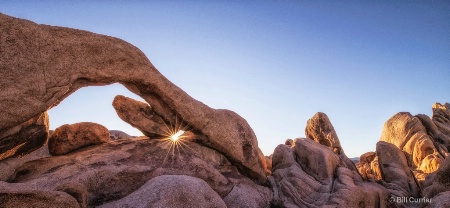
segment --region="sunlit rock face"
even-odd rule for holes
[[[443,199],[448,189],[445,182],[439,185],[431,186],[435,178],[446,178],[446,165],[440,166],[441,162],[448,151],[445,145],[445,135],[440,131],[429,117],[422,115],[412,116],[408,113],[398,113],[386,122],[381,141],[377,143],[376,152],[369,152],[361,155],[355,169],[349,164],[338,139],[337,135],[328,118],[324,113],[317,113],[307,122],[306,133],[310,138],[306,139],[286,140],[285,144],[277,147],[272,157],[272,176],[269,177],[274,195],[274,204],[287,207],[426,207],[430,201],[421,204],[405,201],[395,202],[400,198],[414,198],[429,197],[428,200]],[[421,190],[425,186],[429,193],[424,195]],[[430,173],[437,171],[430,177],[426,177]],[[439,205],[447,203],[445,201]]]
[[[377,181],[387,188],[391,196],[424,197],[433,201],[427,207],[445,207],[449,200],[442,200],[447,196],[450,189],[446,182],[449,177],[447,173],[448,166],[449,136],[450,121],[449,104],[447,103],[443,105],[437,103],[433,105],[433,114],[432,118],[422,114],[413,116],[409,113],[402,112],[396,114],[387,121],[384,126],[380,141],[377,145],[377,153],[370,152],[362,155],[360,160],[356,165],[360,173],[365,180]],[[408,206],[420,206],[409,203]],[[423,208],[426,204],[421,205]]]
[[[438,150],[440,143],[436,143],[432,137],[428,135],[425,127],[422,123],[420,118],[407,113],[397,113],[386,122],[384,126],[380,141],[385,141],[394,144],[406,154],[408,161],[408,165],[414,169],[426,173],[430,173],[436,171],[444,156],[440,154]]]
[[[346,156],[342,147],[341,147],[339,139],[335,130],[328,117],[325,113],[317,112],[312,118],[308,120],[306,125],[305,132],[306,137],[315,141],[331,149],[336,155],[340,157],[348,169],[355,171],[357,170],[353,162]]]
[[[394,145],[403,152],[406,157],[407,165],[412,172],[420,187],[422,187],[427,176],[439,169],[441,163],[448,155],[449,150],[448,148],[450,143],[449,134],[446,130],[450,128],[450,114],[448,110],[449,103],[442,105],[438,103],[433,105],[433,114],[432,118],[422,114],[414,116],[406,112],[397,113],[385,122],[380,140]],[[381,177],[378,165],[380,155],[378,153],[370,163],[366,157],[361,156],[365,160],[360,160],[356,165],[363,178],[379,181]]]
[[[122,40],[107,36],[74,29],[41,25],[28,21],[0,14],[0,78],[0,102],[4,110],[0,111],[0,136],[5,134],[18,126],[29,126],[28,120],[32,119],[56,105],[80,87],[105,85],[115,83],[121,83],[133,92],[145,99],[155,112],[166,120],[180,119],[209,138],[209,146],[219,151],[251,178],[262,183],[265,181],[266,175],[263,165],[263,161],[254,132],[243,118],[231,111],[213,109],[194,99],[161,75],[138,48]],[[10,146],[11,140],[4,137],[0,137],[0,146]],[[23,149],[18,154],[29,151],[34,148]],[[40,139],[33,137],[27,137],[31,141]],[[11,149],[2,149],[1,154]]]
[[[429,175],[426,179],[424,184],[423,195],[426,197],[430,198],[437,197],[440,193],[445,192],[450,192],[450,157],[447,157],[444,161],[439,169],[435,172]],[[448,196],[448,193],[445,194]]]
[[[329,119],[327,115],[321,112],[317,112],[312,118],[307,121],[307,125],[305,130],[306,138],[312,139],[321,144],[328,147],[333,151],[339,153],[342,149],[339,140],[334,128]]]
[[[355,164],[357,165],[356,166],[363,179],[365,180],[380,181],[381,179],[381,173],[379,169],[378,158],[377,153],[375,152],[367,152],[360,156],[359,162]]]
[[[433,115],[431,119],[428,116],[421,114],[414,116],[408,113],[398,113],[389,119],[384,125],[383,132],[379,140],[394,144],[405,153],[407,159],[407,163],[413,172],[420,185],[423,185],[424,180],[427,175],[435,171],[439,168],[441,163],[448,154],[448,148],[450,143],[449,138],[450,132],[446,132],[446,128],[450,128],[450,118],[448,108],[448,104],[442,105],[438,103],[433,105]]]

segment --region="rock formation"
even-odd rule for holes
[[[109,132],[111,140],[126,139],[135,138],[135,136],[131,136],[126,133],[122,131],[116,130],[109,130]]]
[[[261,181],[264,181],[267,171],[265,158],[257,146],[248,144],[256,143],[256,138],[253,132],[249,126],[245,127],[240,125],[240,122],[236,120],[239,129],[239,133],[235,134],[231,131],[227,133],[229,138],[233,138],[233,140],[223,141],[222,137],[213,137],[209,136],[203,131],[196,129],[180,118],[176,117],[169,117],[158,114],[155,110],[156,107],[127,97],[119,95],[114,98],[113,106],[120,118],[138,129],[145,135],[151,138],[166,138],[171,136],[181,130],[186,131],[185,135],[190,134],[189,138],[193,141],[198,142],[217,150],[230,158],[239,169],[243,168],[238,164],[244,164],[247,162],[237,158],[243,158],[250,157],[253,151],[257,153],[252,157],[257,157],[264,171],[264,175]],[[221,129],[225,135],[226,131],[223,127],[217,126],[217,130]],[[247,155],[245,157],[241,157],[242,153]],[[261,176],[253,176],[253,178],[257,178]],[[217,134],[214,132],[210,132],[210,134]],[[252,138],[252,140],[248,141],[246,139]],[[247,171],[241,170],[245,173]]]
[[[0,181],[0,207],[40,207],[57,207],[78,208],[80,207],[75,199],[67,193],[59,191],[43,190],[36,189],[35,187],[29,186],[22,184],[7,184],[4,182]]]
[[[381,173],[379,168],[378,157],[376,152],[367,152],[360,156],[360,158],[356,165],[357,168],[362,177],[366,180],[379,181],[381,180]]]
[[[15,158],[13,157],[0,161],[0,181],[8,181],[18,168],[24,164],[29,161],[40,159],[45,157],[49,157],[51,156],[49,153],[48,147],[49,146],[45,145],[40,148],[29,154],[24,156],[24,157]]]
[[[425,207],[435,198],[444,199],[448,190],[446,183],[438,185],[429,185],[438,180],[446,180],[446,164],[439,168],[442,159],[448,152],[445,141],[446,136],[428,116],[420,115],[414,117],[407,113],[398,113],[386,122],[380,141],[377,145],[376,152],[369,152],[360,156],[360,160],[356,165],[358,172],[353,169],[353,164],[345,155],[336,133],[327,116],[323,113],[317,113],[307,122],[306,133],[308,139],[287,140],[284,145],[279,145],[274,152],[272,159],[272,175],[269,179],[274,195],[274,204],[286,207],[321,207],[325,206],[338,207]],[[425,183],[426,191],[433,194],[424,195],[421,191],[426,175],[440,168],[437,172],[428,177]],[[439,111],[439,116],[447,116],[446,111]],[[439,205],[447,203],[446,199],[441,203],[435,203]],[[441,122],[445,124],[446,119],[440,118]],[[418,200],[427,200],[420,203],[414,202]],[[409,199],[402,201],[394,201],[399,199]],[[412,202],[408,201],[411,197]]]
[[[386,122],[384,126],[380,141],[385,141],[395,145],[406,153],[408,161],[408,165],[415,169],[424,173],[431,173],[438,169],[439,165],[443,158],[441,154],[439,154],[438,148],[434,145],[433,138],[428,135],[425,127],[419,118],[408,113],[397,113]]]
[[[312,118],[307,121],[307,125],[305,130],[305,134],[307,138],[312,139],[319,143],[328,147],[336,153],[339,153],[342,149],[340,142],[334,128],[331,123],[327,115],[321,112],[315,114]]]
[[[447,192],[450,192],[450,157],[447,157],[442,164],[442,166],[435,172],[429,175],[425,180],[423,194],[425,197],[432,198],[436,196],[440,193]],[[448,197],[448,193],[446,194]]]
[[[191,97],[160,74],[140,50],[120,39],[79,30],[38,24],[28,21],[0,14],[0,64],[0,89],[0,102],[5,110],[0,112],[0,136],[19,126],[28,126],[27,121],[41,114],[57,104],[81,87],[105,85],[113,83],[120,83],[147,101],[156,113],[166,120],[180,119],[197,131],[208,137],[208,145],[221,152],[246,175],[261,182],[265,182],[265,171],[263,167],[263,161],[254,132],[243,118],[231,111],[213,109],[196,100]],[[0,146],[10,147],[11,141],[4,137],[0,137]],[[34,137],[27,137],[29,141],[39,140]],[[0,154],[12,150],[4,148]],[[16,153],[21,154],[33,148]]]
[[[389,143],[380,141],[376,145],[379,166],[382,177],[382,183],[390,192],[392,197],[413,197],[418,198],[420,195],[419,187],[415,180],[414,176],[408,166],[407,161],[403,152],[394,145]]]
[[[0,207],[133,207],[140,206],[183,207],[407,207],[423,207],[428,204],[392,202],[393,197],[431,198],[430,207],[444,207],[449,205],[450,189],[450,159],[448,155],[450,144],[450,104],[433,104],[433,116],[398,113],[386,122],[375,152],[364,153],[356,166],[345,154],[335,130],[326,114],[318,113],[308,120],[305,131],[307,138],[290,139],[277,147],[271,156],[263,157],[254,132],[244,119],[232,111],[213,109],[194,99],[161,75],[139,49],[119,39],[78,30],[37,24],[0,14],[0,103],[3,109],[0,114]],[[62,126],[50,134],[46,111],[81,87],[119,83],[143,98],[144,102],[118,95],[112,103],[119,117],[142,132],[145,136],[133,138],[120,131],[109,131],[99,124],[83,123]],[[184,130],[177,141],[168,139],[179,130]]]
[[[57,128],[49,139],[48,143],[49,153],[52,155],[61,155],[66,154],[82,147],[104,143],[109,141],[110,137],[109,132],[107,128],[99,124],[88,122],[81,122],[83,123],[70,124],[72,125],[66,124]]]
[[[268,178],[272,183],[274,195],[274,201],[278,203],[277,205],[284,207],[323,207],[327,206],[332,207],[386,207],[388,202],[387,199],[388,194],[385,188],[379,184],[363,181],[357,172],[348,169],[342,159],[337,156],[333,151],[325,146],[308,139],[296,139],[291,147],[284,145],[279,145],[275,150],[273,157],[273,176]]]
[[[153,191],[167,194],[168,190],[158,185],[158,181],[143,185],[157,177],[164,175],[185,175],[197,178],[199,180],[183,180],[179,182],[184,184],[195,183],[204,183],[199,181],[204,181],[215,193],[205,193],[205,197],[219,196],[227,206],[231,203],[251,204],[257,204],[261,207],[268,207],[272,197],[270,189],[255,183],[250,179],[240,173],[236,167],[232,165],[228,159],[217,151],[191,141],[183,140],[175,144],[167,140],[161,139],[150,139],[146,136],[134,139],[114,140],[103,144],[86,147],[65,155],[48,157],[27,162],[18,168],[12,175],[7,177],[9,183],[2,184],[2,189],[8,192],[13,188],[14,184],[21,184],[28,187],[39,187],[39,191],[55,191],[66,192],[75,199],[80,207],[91,207],[109,203],[119,206],[129,199],[139,198],[148,188],[157,187],[162,188]],[[172,197],[183,197],[188,188],[175,193],[180,194]],[[246,195],[240,195],[243,191]],[[181,201],[177,204],[185,203]]]
[[[433,108],[433,112],[432,119],[437,128],[437,132],[436,130],[434,131],[436,135],[437,136],[433,137],[439,140],[443,140],[441,141],[446,144],[450,144],[450,104],[446,103],[443,105],[439,103],[435,103],[432,108]]]
[[[138,129],[145,135],[151,138],[156,137],[154,138],[171,137],[171,132],[175,127],[172,128],[172,124],[167,123],[152,109],[150,105],[124,96],[119,95],[114,98],[114,100],[112,104],[120,118],[134,127]]]
[[[420,187],[422,187],[427,175],[434,172],[439,168],[441,163],[448,155],[450,140],[446,131],[450,126],[450,118],[449,103],[442,105],[437,103],[432,106],[433,114],[431,120],[428,116],[421,114],[413,116],[409,113],[404,112],[398,113],[391,117],[384,125],[380,141],[384,141],[393,144],[401,150],[405,154],[407,161],[407,165],[412,172]],[[379,171],[377,166],[379,154],[377,154],[371,162],[362,159],[356,164],[362,176],[367,179],[380,180]],[[362,156],[360,158],[366,158]]]
[[[321,112],[317,112],[312,118],[307,121],[305,132],[306,137],[315,141],[329,148],[341,158],[345,166],[351,170],[355,171],[357,170],[354,164],[345,154],[340,144],[340,142],[336,132],[327,115]]]
[[[44,145],[47,141],[48,134],[49,130],[49,118],[47,112],[43,112],[37,116],[32,118],[25,122],[10,129],[6,131],[0,131],[0,160],[2,160],[10,157],[14,157],[23,156],[32,152],[38,149]]]
[[[126,197],[120,200],[105,204],[99,207],[109,208],[114,207],[120,208],[121,207],[177,207],[181,208],[186,207],[196,207],[227,208],[226,204],[216,192],[214,192],[206,182],[200,179],[193,177],[181,175],[163,175],[151,179],[137,190]]]

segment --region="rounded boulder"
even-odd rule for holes
[[[63,155],[73,151],[80,148],[92,145],[96,145],[104,143],[110,141],[110,134],[107,128],[99,124],[88,122],[81,122],[83,123],[67,124],[63,125],[57,128],[49,139],[48,142],[49,153],[52,155]]]

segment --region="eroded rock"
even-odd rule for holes
[[[26,184],[9,184],[0,181],[0,207],[28,207],[45,208],[49,207],[54,208],[64,207],[71,208],[78,208],[80,207],[77,201],[73,197],[68,194],[64,192],[47,190],[40,190]]]
[[[427,207],[428,208],[443,208],[450,207],[450,191],[446,191],[446,192],[439,193],[439,194],[434,197],[435,198],[430,199],[431,201]]]
[[[414,176],[408,166],[406,158],[402,151],[397,147],[393,144],[381,141],[377,143],[377,148],[378,161],[380,169],[382,176],[383,184],[390,192],[392,196],[399,197],[420,197],[420,190],[415,180]]]
[[[124,96],[119,95],[114,98],[114,100],[112,104],[120,118],[134,127],[138,129],[145,135],[151,138],[156,137],[154,138],[170,137],[171,132],[174,127],[167,121],[165,121],[152,109],[150,105]]]
[[[355,165],[345,154],[340,144],[340,142],[336,132],[328,117],[325,113],[317,112],[312,118],[308,120],[306,125],[305,132],[306,137],[315,141],[331,149],[336,155],[340,157],[346,167],[354,171],[357,171]]]
[[[382,207],[387,206],[387,190],[381,185],[374,183],[362,181],[358,173],[347,168],[342,160],[331,149],[312,140],[308,139],[296,139],[292,147],[285,145],[279,145],[275,150],[273,157],[273,176],[269,177],[269,181],[271,181],[274,194],[274,204],[278,206],[289,207]]]
[[[248,183],[242,183],[235,185],[229,194],[223,199],[227,206],[228,207],[269,207],[272,200],[272,192],[270,189],[264,188],[260,186],[255,186],[254,184],[246,182]]]
[[[307,121],[307,125],[305,131],[306,137],[314,140],[319,143],[328,147],[333,151],[337,153],[341,152],[342,146],[341,148],[340,142],[334,128],[326,114],[318,112],[312,118]]]
[[[66,124],[57,128],[56,128],[48,142],[48,147],[50,155],[61,155],[66,154],[80,148],[85,147],[91,145],[96,145],[104,143],[110,141],[110,137],[109,132],[107,128],[99,124],[88,122],[80,122],[82,123],[70,124]]]
[[[28,162],[17,168],[15,174],[8,180],[9,184],[23,183],[30,186],[39,187],[39,190],[63,191],[68,193],[80,202],[86,201],[80,205],[89,207],[96,206],[119,200],[134,192],[151,179],[163,175],[187,175],[203,180],[222,198],[226,198],[237,184],[250,184],[243,188],[251,193],[262,193],[253,197],[257,197],[251,200],[260,203],[271,199],[271,192],[269,188],[258,185],[250,179],[240,173],[236,167],[232,165],[227,158],[217,151],[188,140],[183,140],[175,145],[167,140],[153,139],[146,137],[141,137],[133,139],[111,141],[98,145],[86,147],[65,155],[48,157]],[[245,201],[245,198],[237,198],[233,195],[234,200]],[[263,193],[270,193],[268,198]]]
[[[0,49],[0,78],[0,102],[5,110],[0,112],[0,135],[53,107],[81,87],[105,85],[116,83],[121,83],[131,91],[144,98],[157,114],[168,120],[180,119],[208,137],[206,144],[227,156],[242,172],[251,178],[262,183],[267,179],[262,163],[263,158],[259,155],[256,137],[253,131],[244,119],[232,111],[213,109],[194,99],[161,75],[142,52],[132,45],[120,39],[79,30],[38,24],[28,21],[0,14]],[[0,138],[0,145],[9,143]]]
[[[47,141],[48,136],[49,132],[49,118],[47,112],[45,112],[33,118],[32,118],[25,122],[6,131],[0,131],[0,161],[7,158],[13,157],[24,156],[42,147]]]
[[[439,130],[441,132],[447,136],[447,138],[445,138],[444,143],[449,144],[450,142],[449,138],[450,136],[450,104],[448,103],[443,104],[443,105],[439,103],[435,103],[432,107],[433,111],[432,119],[435,124]]]
[[[49,153],[48,147],[49,146],[45,145],[40,148],[29,154],[23,157],[17,158],[8,158],[4,160],[0,161],[0,181],[7,181],[11,179],[11,177],[14,177],[15,171],[21,166],[25,163],[29,161],[35,160],[46,157],[50,157],[51,156]]]
[[[429,175],[425,180],[423,192],[423,196],[427,197],[428,198],[432,198],[442,192],[446,192],[450,191],[450,157],[447,157],[437,171]]]
[[[439,166],[443,159],[444,155],[447,151],[438,145],[442,144],[435,140],[432,135],[437,136],[442,135],[431,125],[426,116],[422,115],[418,116],[413,116],[409,113],[397,113],[387,121],[384,125],[382,134],[379,141],[384,141],[395,145],[407,155],[407,164],[413,170],[417,170],[426,174],[433,172],[439,168]],[[425,127],[422,123],[423,120],[427,125]]]
[[[125,139],[129,139],[134,138],[134,136],[130,136],[130,135],[122,131],[116,130],[109,130],[109,132],[111,140]]]
[[[378,157],[376,153],[377,152],[367,152],[360,156],[360,159],[358,163],[356,163],[356,166],[363,179],[368,180],[379,181],[382,179],[380,169],[379,170]]]
[[[193,207],[204,207],[225,208],[227,207],[225,203],[217,193],[212,190],[206,182],[200,179],[183,175],[163,175],[151,179],[137,190],[120,200],[108,203],[103,205],[104,208],[115,207],[119,208],[124,207],[172,207],[176,208]]]
[[[255,144],[257,140],[253,132],[249,126],[237,120],[235,125],[239,128],[236,135],[229,131],[227,137],[232,139],[228,140],[218,139],[221,137],[213,137],[206,135],[204,130],[197,129],[176,116],[167,116],[172,114],[167,112],[161,115],[155,111],[155,107],[143,102],[119,95],[114,98],[113,106],[121,119],[139,129],[145,135],[151,138],[169,138],[179,130],[184,130],[190,139],[215,149],[222,153],[229,158],[232,163],[238,167],[240,171],[254,179],[261,181],[265,181],[266,174],[270,174],[270,170],[267,169],[267,165],[263,154]],[[260,161],[259,164],[255,164],[250,167],[256,167],[260,166],[264,172],[264,176],[255,174],[254,172],[246,170],[244,164],[250,162],[244,158],[248,158],[254,161]],[[221,132],[225,133],[222,126],[217,126],[218,130],[222,128]],[[209,133],[213,135],[218,135],[214,132]],[[224,120],[222,122],[229,122]]]

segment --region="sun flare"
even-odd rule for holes
[[[176,140],[177,142],[180,138],[185,132],[184,130],[180,130],[174,134],[170,137],[172,141],[176,142]]]
[[[175,116],[175,120],[173,123],[171,122],[168,123],[164,122],[166,128],[164,130],[166,134],[163,140],[167,148],[167,152],[164,158],[163,163],[170,161],[173,162],[177,159],[177,155],[185,154],[187,150],[193,151],[193,149],[189,147],[189,144],[196,136],[192,133],[190,125],[187,124],[182,120]]]

